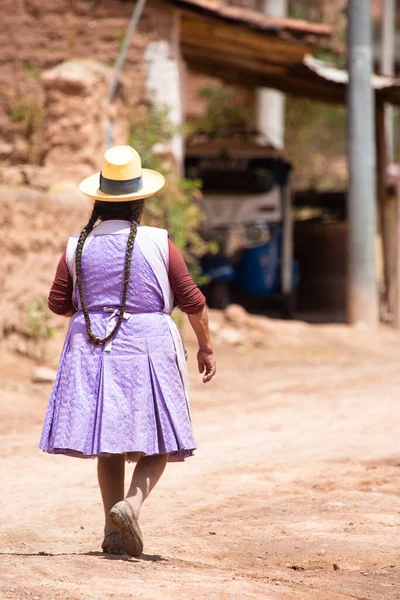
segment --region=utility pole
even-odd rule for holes
[[[273,89],[266,89],[262,88],[257,91],[257,128],[262,137],[267,139],[275,148],[282,149],[284,145],[285,104],[285,95],[278,91]],[[279,17],[286,17],[288,8],[288,0],[264,0],[263,5],[263,12],[265,15]]]
[[[378,290],[375,251],[376,219],[376,163],[374,93],[371,82],[372,68],[372,41],[371,0],[348,0],[348,65],[349,75],[348,98],[348,155],[349,177],[348,212],[349,227],[348,318],[350,323],[363,322],[370,326],[376,326],[378,322]]]
[[[390,76],[394,76],[395,68],[395,13],[396,11],[395,0],[383,0],[382,13],[381,57],[380,64],[380,71],[382,75]],[[394,145],[393,126],[393,107],[390,105],[385,105],[385,122],[387,145],[388,158],[389,162],[393,162],[393,149]]]

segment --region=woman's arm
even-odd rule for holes
[[[176,303],[179,308],[188,315],[189,321],[196,335],[198,341],[199,349],[197,356],[199,372],[204,373],[203,378],[204,383],[209,382],[216,373],[216,367],[209,330],[207,310],[205,305],[206,299],[192,279],[189,273],[182,255],[173,243],[169,240],[169,279],[172,290],[174,294]]]
[[[73,315],[76,311],[73,305],[72,299],[73,287],[73,281],[68,269],[66,258],[66,252],[64,252],[59,262],[53,283],[48,298],[48,306],[51,311],[58,315],[69,317]]]
[[[213,349],[209,330],[207,309],[204,305],[202,309],[199,313],[189,314],[188,317],[191,325],[196,335],[198,341],[199,349],[197,357],[199,373],[204,373],[203,378],[203,382],[206,383],[212,379],[216,373],[216,362],[213,353]]]
[[[189,273],[185,262],[181,253],[177,247],[169,239],[168,243],[169,247],[169,263],[168,274],[169,280],[175,299],[175,305],[187,314],[195,313],[200,311],[206,303],[206,299],[192,279]]]

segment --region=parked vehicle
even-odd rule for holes
[[[201,232],[205,239],[216,239],[220,251],[215,255],[206,255],[202,262],[203,271],[210,277],[210,283],[205,290],[210,307],[223,308],[232,301],[260,300],[280,302],[282,316],[290,318],[294,317],[296,290],[299,279],[299,267],[292,257],[293,243],[290,194],[288,194],[291,165],[273,149],[248,140],[202,140],[188,146],[185,163],[186,176],[199,179],[203,182],[203,197],[201,202],[206,218]]]

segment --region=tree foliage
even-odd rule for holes
[[[227,132],[237,131],[244,132],[254,130],[255,126],[255,118],[254,101],[249,103],[246,92],[237,88],[223,84],[215,83],[201,87],[198,93],[199,99],[205,101],[205,109],[203,117],[196,121],[193,125],[194,128],[210,135],[222,135]]]
[[[198,264],[198,258],[208,251],[213,250],[214,246],[201,238],[198,232],[203,216],[200,207],[196,201],[200,195],[201,181],[181,178],[176,172],[171,155],[170,148],[177,130],[170,120],[167,108],[159,108],[152,105],[130,115],[130,124],[131,128],[130,143],[140,154],[143,167],[153,169],[162,173],[166,179],[165,187],[156,195],[146,200],[144,222],[150,225],[161,227],[168,230],[173,241],[182,252],[188,265],[192,275],[198,283],[202,283],[204,279],[201,274],[201,270]]]
[[[346,148],[346,110],[344,106],[327,104],[293,96],[287,96],[286,106],[285,152],[294,166],[294,182],[296,187],[304,189],[308,187],[321,190],[328,189],[341,189],[346,185],[347,175],[345,160]]]

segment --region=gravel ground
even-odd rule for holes
[[[32,383],[33,362],[4,350],[0,357],[0,425],[1,447],[0,478],[2,489],[0,520],[0,599],[61,600],[93,600],[141,598],[148,600],[292,600],[399,599],[400,463],[400,336],[386,329],[375,332],[338,326],[309,326],[285,323],[271,323],[271,338],[246,344],[246,330],[229,344],[221,333],[222,325],[217,313],[212,314],[212,325],[217,341],[218,374],[213,383],[203,386],[196,371],[194,341],[189,337],[193,419],[198,446],[196,456],[181,464],[171,464],[142,511],[141,524],[145,539],[145,554],[139,559],[106,556],[101,553],[102,509],[96,481],[96,461],[43,455],[37,447],[51,385]],[[51,348],[49,364],[54,367],[61,343],[58,339]],[[266,319],[252,320],[253,326],[268,329]]]

